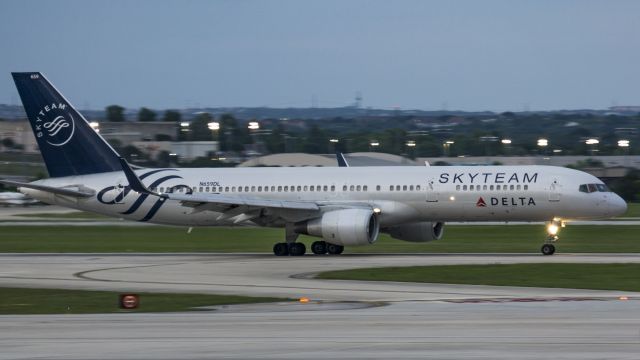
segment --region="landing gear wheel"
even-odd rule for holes
[[[317,255],[323,255],[327,253],[327,243],[324,241],[316,241],[312,243],[311,248],[312,252]]]
[[[327,246],[327,252],[331,255],[337,255],[341,254],[344,250],[344,246],[328,243]]]
[[[276,243],[273,248],[274,255],[279,256],[288,256],[289,254],[289,245],[286,243]]]
[[[290,244],[289,245],[289,255],[294,256],[300,256],[304,255],[306,251],[306,247],[304,243],[292,243]]]
[[[555,246],[552,244],[545,244],[541,247],[541,251],[543,255],[553,255],[555,252]]]

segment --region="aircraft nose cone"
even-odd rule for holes
[[[613,216],[619,216],[623,214],[627,211],[627,204],[620,196],[616,195],[610,200],[609,205],[610,209]]]

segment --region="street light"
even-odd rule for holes
[[[599,144],[599,140],[594,138],[590,138],[586,140],[585,139],[585,143],[588,145],[595,145]]]
[[[333,138],[329,140],[331,143],[338,143],[339,141],[339,139],[337,139]]]
[[[548,140],[544,138],[541,138],[537,140],[537,145],[541,147],[545,147],[548,146]]]
[[[501,143],[505,145],[510,145],[512,142],[512,140],[508,139],[503,139],[502,138]]]
[[[410,147],[414,147],[416,146],[416,142],[412,140],[408,140],[410,141],[407,141],[406,146]]]
[[[209,129],[213,131],[216,131],[220,129],[220,123],[218,122],[211,122],[207,124]]]
[[[630,145],[630,141],[628,140],[618,140],[617,145],[619,146],[617,147],[628,148]]]
[[[248,129],[253,130],[258,130],[260,127],[259,123],[254,121],[248,123]]]
[[[443,148],[445,157],[448,157],[449,155],[449,150],[451,145],[455,143],[453,140],[446,140],[443,144]]]

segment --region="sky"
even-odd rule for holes
[[[234,0],[220,1],[92,1],[52,1],[0,0],[0,103],[19,104],[19,99],[9,72],[16,71],[41,71],[79,109],[100,109],[113,103],[134,109],[143,106],[159,109],[195,107],[267,106],[274,107],[332,107],[351,105],[359,92],[365,107],[433,110],[502,111],[577,109],[603,109],[615,105],[640,105],[640,1],[541,0],[427,1],[392,0],[386,1],[329,0],[255,1]]]

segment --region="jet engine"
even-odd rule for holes
[[[444,223],[440,222],[415,222],[417,223],[412,223],[395,226],[383,229],[383,231],[389,234],[393,238],[400,240],[411,242],[425,242],[442,239]]]
[[[295,232],[323,238],[326,242],[337,245],[349,246],[353,246],[373,244],[377,239],[379,232],[379,223],[375,213],[371,210],[367,209],[343,209],[341,210],[335,210],[324,213],[322,217],[298,223],[295,226]]]

